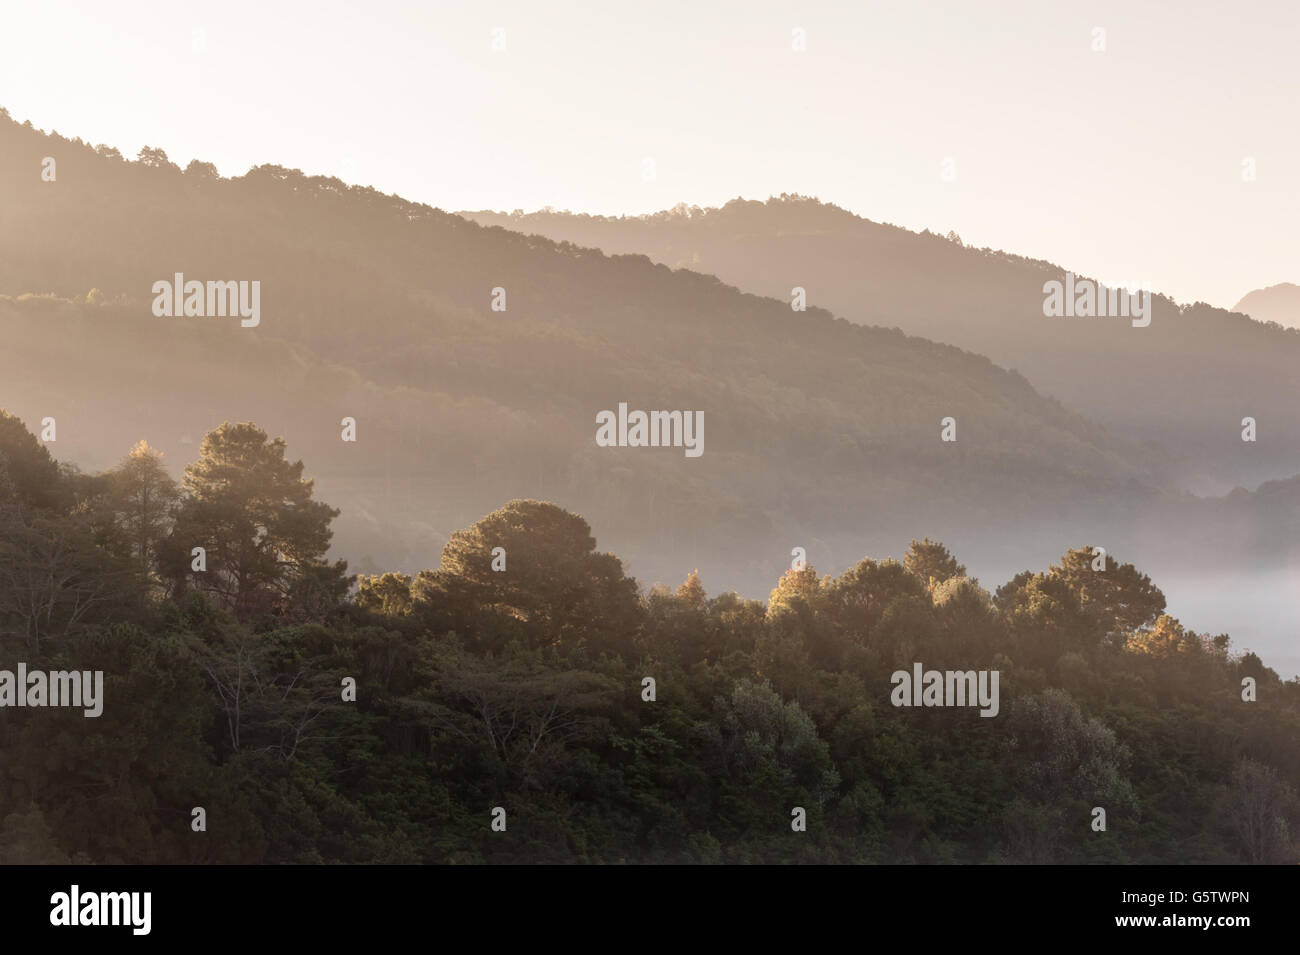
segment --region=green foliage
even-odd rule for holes
[[[0,408],[0,495],[27,506],[40,509],[54,509],[69,504],[57,465],[47,450],[17,417]]]
[[[1289,863],[1300,861],[1300,682],[1283,683],[1255,654],[1231,655],[1227,638],[1198,635],[1164,614],[1160,592],[1129,564],[1096,569],[1075,550],[1047,572],[1020,574],[990,597],[937,541],[914,546],[908,564],[865,559],[838,577],[788,571],[766,605],[728,593],[710,597],[696,572],[677,588],[639,590],[615,556],[598,551],[587,521],[551,503],[515,500],[451,537],[435,570],[362,576],[350,601],[323,556],[333,510],[314,502],[301,468],[253,425],[225,426],[206,441],[170,516],[154,507],[172,496],[146,450],[105,476],[86,476],[58,466],[11,425],[0,425],[17,473],[42,475],[49,485],[2,483],[0,569],[10,576],[0,593],[5,655],[34,667],[103,670],[104,715],[88,720],[76,709],[4,709],[0,726],[0,861],[23,863],[536,863],[540,862]],[[927,667],[998,670],[1003,712],[987,720],[971,709],[892,707],[890,675],[919,661]],[[275,592],[279,612],[250,620],[219,588],[159,589],[169,541],[206,525],[222,569],[235,581],[243,558],[255,593]],[[1258,703],[1241,702],[1241,679],[1256,678]],[[508,810],[507,833],[490,830],[494,806]],[[193,808],[206,809],[208,832],[190,830]],[[1091,829],[1095,807],[1106,809],[1106,832]],[[806,813],[807,832],[790,829],[795,807]]]
[[[418,608],[434,616],[447,615],[450,628],[467,635],[480,647],[492,649],[516,639],[528,647],[562,647],[614,652],[629,645],[639,623],[636,582],[624,575],[620,559],[609,553],[598,553],[587,521],[555,505],[536,501],[515,501],[490,514],[466,530],[454,533],[444,549],[438,571],[421,573],[414,586]]]
[[[1110,632],[1132,630],[1150,626],[1165,609],[1164,594],[1152,584],[1149,577],[1129,564],[1120,565],[1108,553],[1104,558],[1104,568],[1094,569],[1093,565],[1101,559],[1094,548],[1077,548],[1069,551],[1063,556],[1059,565],[1053,565],[1049,573],[1065,583],[1078,598],[1084,611],[1102,619]]]
[[[342,592],[345,564],[328,565],[324,560],[332,534],[329,524],[340,512],[313,498],[313,481],[303,478],[303,462],[288,462],[283,438],[272,439],[254,424],[224,424],[204,437],[198,460],[185,469],[184,494],[163,560],[178,588],[188,586],[210,594],[243,621],[305,603],[294,599],[294,589],[309,573],[314,578],[304,599],[319,600],[319,590]],[[195,546],[206,549],[206,569],[196,571],[189,556]]]
[[[922,541],[912,540],[903,561],[904,565],[908,571],[918,576],[931,590],[950,579],[965,576],[966,568],[957,561],[942,544],[931,540],[927,537]]]

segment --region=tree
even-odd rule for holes
[[[243,621],[263,612],[285,612],[289,607],[295,583],[322,570],[340,582],[347,568],[342,560],[330,566],[325,560],[332,534],[330,524],[340,511],[313,499],[314,481],[303,478],[304,462],[288,462],[283,438],[270,439],[265,432],[251,423],[226,423],[204,436],[198,460],[186,468],[184,479],[185,497],[179,509],[165,558],[172,577],[208,593]],[[195,571],[191,555],[194,547],[205,548],[207,570]]]
[[[515,643],[494,657],[477,656],[451,646],[435,649],[434,701],[423,707],[432,725],[481,750],[507,774],[525,785],[540,785],[573,758],[566,750],[571,743],[596,735],[599,713],[608,708],[618,689],[611,679],[586,670],[545,666],[540,651],[524,649]]]
[[[1165,609],[1166,603],[1163,593],[1153,584],[1148,576],[1139,572],[1131,563],[1120,565],[1107,553],[1104,558],[1104,569],[1094,570],[1093,565],[1099,555],[1093,547],[1071,549],[1061,559],[1060,564],[1050,567],[1050,575],[1065,583],[1078,598],[1085,612],[1098,618],[1107,633],[1127,632],[1152,625]]]
[[[1178,620],[1166,614],[1162,614],[1149,629],[1135,631],[1128,636],[1125,646],[1126,651],[1162,659],[1183,655],[1200,655],[1211,651],[1215,648],[1210,638],[1201,636],[1184,628]]]
[[[162,464],[162,454],[151,447],[142,439],[131,450],[125,459],[110,474],[110,505],[115,523],[129,549],[126,555],[141,578],[147,580],[152,574],[159,543],[167,537],[172,525],[172,510],[179,498],[178,486]]]
[[[341,708],[340,676],[323,665],[329,660],[319,653],[304,652],[304,638],[322,642],[321,633],[304,634],[291,628],[255,636],[244,625],[216,625],[207,632],[187,636],[186,646],[213,689],[226,725],[226,738],[232,752],[250,751],[273,754],[281,760],[290,761],[305,748],[330,737],[323,728],[329,717]]]
[[[408,614],[412,611],[412,576],[396,572],[387,572],[381,575],[359,575],[358,580],[357,606],[386,616],[398,616]]]
[[[996,604],[1009,630],[1007,643],[1017,661],[1038,666],[1052,665],[1064,654],[1074,652],[1086,655],[1095,652],[1102,643],[1106,627],[1098,614],[1086,612],[1080,603],[1080,597],[1067,581],[1048,573],[1020,574],[1011,582],[998,589]]]
[[[892,606],[897,613],[908,615],[905,609],[909,604],[916,610],[920,604],[928,611],[931,602],[924,582],[895,560],[877,561],[865,558],[838,577],[827,581],[824,588],[827,616],[836,628],[853,642],[864,645],[874,642],[878,631]],[[906,628],[914,637],[918,631],[911,620]]]
[[[587,648],[596,652],[628,650],[641,622],[641,610],[635,581],[624,574],[621,561],[612,554],[597,552],[588,522],[556,505],[532,500],[516,500],[450,537],[437,572],[422,571],[413,586],[422,610],[445,614],[451,629],[471,635],[480,645],[498,648],[517,638],[527,647]]]
[[[933,591],[935,587],[954,577],[966,577],[966,568],[955,559],[943,544],[926,537],[923,541],[912,540],[904,558],[904,565],[907,570],[917,576]]]
[[[168,159],[166,152],[160,148],[150,147],[146,145],[138,152],[137,162],[147,167],[168,169],[180,173],[179,167]]]
[[[105,556],[95,545],[88,518],[53,514],[24,506],[0,473],[0,638],[18,638],[30,654],[39,654],[45,641],[65,636],[82,624],[93,609],[114,599],[117,592],[117,577]]]
[[[642,636],[653,634],[653,638],[641,641],[638,648],[660,659],[673,659],[688,665],[707,658],[719,648],[713,638],[717,629],[716,621],[710,620],[707,596],[697,571],[693,571],[674,593],[662,584],[656,584],[644,598],[644,614]]]
[[[993,608],[991,596],[974,581],[967,577],[960,576],[947,579],[933,588],[932,596],[943,633],[942,643],[945,657],[957,664],[973,655],[977,658],[989,653],[995,648],[1003,629]]]
[[[729,810],[718,825],[733,843],[753,832],[763,834],[772,832],[771,820],[788,816],[792,805],[804,806],[810,818],[817,818],[834,797],[841,779],[830,757],[829,745],[820,737],[815,723],[796,700],[785,701],[767,682],[741,678],[726,696],[716,698],[710,720],[698,722],[696,730],[704,748],[700,758]],[[789,858],[788,847],[772,848],[772,858]]]
[[[1226,803],[1227,811],[1244,856],[1251,864],[1280,864],[1296,862],[1290,818],[1298,811],[1296,793],[1274,768],[1243,757],[1234,770]]]
[[[772,590],[769,596],[769,616],[780,609],[801,600],[819,610],[822,605],[821,596],[822,582],[814,568],[809,565],[801,568],[791,568],[782,575],[776,588]]]
[[[216,798],[204,730],[213,713],[199,673],[173,634],[146,632],[130,624],[118,623],[108,627],[83,628],[59,652],[76,669],[104,672],[101,715],[87,720],[80,709],[60,707],[23,722],[4,752],[9,765],[24,767],[21,786],[32,795],[61,846],[74,857],[83,852],[96,862],[133,864],[158,860],[183,861],[194,849],[185,823],[198,792],[211,812]]]
[[[1137,805],[1136,794],[1124,771],[1131,755],[1109,727],[1099,719],[1088,716],[1064,690],[1052,689],[1014,701],[1010,715],[1010,734],[1004,745],[1014,769],[1014,797],[1003,812],[1008,850],[1013,861],[1037,864],[1062,861],[1062,853],[1070,843],[1077,847],[1088,830],[1083,823],[1067,824],[1066,819],[1085,820],[1091,807],[1101,805],[1117,816],[1116,810],[1130,810]]]
[[[706,600],[706,594],[698,573],[698,569],[693,571],[679,587],[675,596],[684,603],[686,607],[692,610],[703,610]]]
[[[65,509],[71,505],[71,496],[68,492],[58,466],[48,451],[26,427],[20,419],[0,408],[0,470],[6,473],[14,492],[22,504],[42,509]]]
[[[184,171],[186,176],[198,179],[215,179],[219,178],[218,171],[215,165],[211,163],[193,159],[186,167]]]
[[[1032,571],[1025,570],[1019,573],[1008,582],[998,587],[993,597],[993,604],[999,611],[1008,612],[1014,608],[1022,597],[1028,584],[1032,581],[1035,575]]]

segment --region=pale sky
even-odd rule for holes
[[[612,215],[794,192],[817,196],[871,219],[960,234],[967,243],[1028,255],[1106,279],[1144,280],[1180,301],[1230,306],[1251,289],[1300,279],[1300,4],[1296,0],[1043,2],[789,2],[681,0],[578,2],[324,2],[125,0],[114,2],[5,2],[0,33],[0,102],[18,120],[135,154],[143,144],[161,147],[181,166],[197,156],[233,176],[266,161],[367,185],[449,210],[557,207]],[[791,49],[794,29],[806,30],[806,53]],[[1256,181],[1243,182],[1242,162],[1254,158]],[[1105,52],[1092,51],[1096,27],[1105,29]],[[493,51],[493,28],[504,29],[505,51]],[[940,177],[946,157],[955,160],[955,181]],[[645,158],[654,159],[655,180],[642,179]]]

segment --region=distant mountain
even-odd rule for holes
[[[840,570],[867,554],[900,554],[911,536],[941,537],[973,564],[1019,569],[1083,541],[1100,541],[1125,559],[1186,554],[1189,541],[1220,541],[1219,561],[1242,559],[1235,535],[1258,500],[1204,502],[1169,491],[1161,457],[1086,420],[978,354],[837,318],[819,307],[793,312],[788,301],[745,294],[709,276],[485,226],[400,198],[270,165],[228,180],[198,162],[182,172],[153,150],[136,162],[0,118],[0,291],[12,298],[0,304],[0,402],[37,430],[43,417],[57,418],[57,457],[93,470],[109,466],[142,437],[165,452],[174,471],[193,459],[202,433],[224,420],[252,420],[287,440],[290,455],[304,460],[322,499],[342,509],[335,543],[356,570],[417,569],[434,564],[447,535],[512,498],[542,497],[582,514],[638,577],[674,583],[697,566],[710,587],[763,596],[800,546],[820,571]],[[630,409],[703,411],[704,454],[690,459],[679,448],[598,448],[596,414],[625,402]],[[237,317],[155,317],[153,284],[171,283],[177,272],[189,280],[260,282],[260,323],[245,329]],[[1281,493],[1260,522],[1286,529],[1290,495]],[[358,441],[341,441],[342,418],[356,418]],[[57,158],[57,180],[41,181],[43,157]],[[944,417],[955,418],[957,442],[939,440]],[[1225,537],[1221,509],[1235,508]]]
[[[1235,305],[1233,310],[1245,314],[1261,322],[1272,322],[1287,328],[1300,328],[1300,285],[1289,283],[1283,283],[1250,292]]]
[[[888,326],[987,355],[996,363],[1022,372],[1036,389],[1103,424],[1115,434],[1157,445],[1178,461],[1180,485],[1212,494],[1300,473],[1300,331],[1278,328],[1200,303],[1185,307],[1154,293],[1151,324],[1135,328],[1129,318],[1044,317],[1045,282],[1064,280],[1068,266],[962,245],[958,237],[916,232],[862,218],[832,205],[796,195],[760,202],[736,199],[719,209],[678,208],[653,215],[611,218],[546,211],[525,215],[478,212],[462,213],[475,221],[599,249],[611,254],[641,253],[665,265],[710,273],[744,290],[789,300],[795,286],[805,289],[808,301],[858,323]],[[1241,441],[1242,418],[1256,418],[1259,438],[1253,445]],[[1141,276],[1093,276],[1101,280],[1132,282]]]

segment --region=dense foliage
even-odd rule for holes
[[[68,709],[0,709],[0,862],[1295,862],[1300,776],[1300,682],[1283,683],[1256,656],[1230,654],[1228,638],[1196,634],[1164,614],[1164,596],[1141,572],[1081,547],[1041,573],[1025,572],[990,594],[937,541],[916,541],[903,562],[866,559],[836,578],[802,566],[783,575],[766,604],[726,593],[710,598],[696,573],[676,589],[638,587],[615,556],[599,552],[587,522],[553,504],[517,499],[451,538],[437,567],[415,574],[363,575],[346,594],[345,567],[324,560],[333,516],[282,444],[249,423],[211,432],[177,487],[148,445],[136,446],[118,467],[94,477],[57,463],[15,417],[0,417],[0,664],[104,670],[106,703],[99,719]],[[1002,710],[992,719],[969,708],[894,708],[889,675],[916,662],[938,669],[998,669]],[[192,546],[210,547],[207,571],[193,570]],[[1257,680],[1257,702],[1242,701],[1242,678]],[[1092,831],[1092,808],[1106,808],[1107,831]],[[792,831],[792,808],[806,809],[807,831]],[[491,829],[493,807],[506,809],[506,831]],[[207,831],[190,828],[196,806],[206,809]]]

